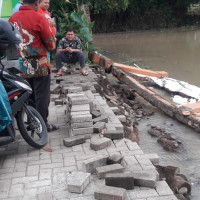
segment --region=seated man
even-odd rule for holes
[[[87,76],[88,74],[85,70],[85,58],[81,48],[82,45],[80,40],[79,38],[75,36],[74,31],[71,29],[67,31],[66,36],[60,40],[58,45],[56,55],[55,54],[56,67],[58,70],[57,74],[55,76],[57,77],[62,76],[62,62],[67,63],[73,63],[80,62],[81,72],[81,73],[83,76]]]

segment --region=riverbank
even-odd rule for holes
[[[102,115],[104,114],[104,119],[107,118],[108,122],[104,122],[106,129],[102,132],[105,134],[107,130],[114,131],[122,131],[123,126],[119,119],[124,120],[124,116],[115,115],[113,110],[121,114],[119,110],[115,107],[111,107],[107,104],[105,99],[99,94],[95,88],[99,86],[97,80],[106,79],[100,73],[96,74],[89,69],[89,76],[81,76],[79,72],[74,72],[74,70],[65,76],[60,77],[52,80],[51,92],[55,93],[51,98],[49,122],[60,126],[59,130],[49,134],[49,141],[47,147],[40,150],[34,149],[26,144],[19,135],[18,140],[14,143],[4,147],[1,147],[0,172],[1,191],[0,196],[1,199],[60,199],[79,200],[94,199],[94,192],[97,199],[101,199],[101,194],[108,195],[126,194],[128,199],[143,199],[148,200],[171,199],[177,199],[167,185],[165,181],[158,179],[158,174],[153,164],[158,163],[158,157],[154,154],[144,154],[137,143],[123,138],[115,140],[107,138],[108,143],[100,145],[104,138],[101,131],[97,132],[96,134],[92,133],[90,127],[84,134],[83,130],[71,129],[72,123],[68,121],[67,115],[75,116],[72,112],[90,112],[90,108],[90,106]],[[85,171],[82,166],[87,166],[96,159],[112,157],[114,153],[117,157],[122,159],[118,159],[118,165],[123,172],[128,172],[134,175],[134,189],[127,190],[123,189],[119,191],[123,193],[117,193],[118,189],[116,187],[114,193],[110,189],[107,194],[105,188],[105,179],[100,178],[102,174],[99,167],[97,174],[89,174],[91,169],[94,170],[93,165]],[[80,144],[73,146],[72,141],[68,143],[73,134],[77,134],[84,137],[86,133],[88,139]],[[84,95],[80,98],[70,99],[70,91],[72,95]],[[112,171],[112,165],[107,165],[108,168],[102,168],[105,170]],[[104,161],[96,163],[101,166],[105,165]],[[77,111],[73,110],[79,105],[81,105]],[[78,185],[79,181],[83,181],[83,185]],[[80,109],[85,108],[89,110],[81,111]],[[116,157],[111,161],[116,163]],[[128,180],[132,177],[129,173]],[[97,147],[102,150],[93,149]],[[97,120],[97,115],[93,120]],[[83,177],[90,177],[90,182],[89,179]],[[66,93],[67,97],[63,97]],[[69,100],[67,104],[66,98]],[[88,116],[88,120],[92,119]],[[62,90],[61,94],[58,92]],[[76,105],[74,108],[72,104]],[[92,143],[98,141],[99,143]],[[89,107],[85,106],[86,103]],[[78,188],[78,191],[74,188]]]

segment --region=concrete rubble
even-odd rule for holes
[[[41,149],[33,149],[20,138],[14,143],[0,148],[0,199],[28,199],[35,200],[45,199],[87,200],[97,199],[100,200],[109,200],[113,199],[120,200],[173,200],[177,199],[167,184],[164,180],[160,180],[159,175],[154,165],[159,163],[159,157],[155,154],[145,154],[140,148],[137,143],[124,138],[124,131],[122,122],[126,120],[125,116],[114,114],[118,111],[118,107],[109,107],[104,97],[97,93],[95,87],[97,84],[97,75],[88,68],[89,76],[81,76],[78,70],[72,70],[66,75],[52,80],[52,91],[55,95],[59,94],[59,97],[53,96],[50,106],[50,112],[49,121],[60,126],[59,130],[49,134],[49,142],[47,146],[53,150],[51,152]]]

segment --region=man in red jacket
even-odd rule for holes
[[[27,79],[31,86],[33,90],[33,97],[35,104],[36,109],[37,109],[43,118],[47,126],[47,131],[52,131],[58,129],[58,127],[54,125],[47,124],[48,110],[50,99],[50,79],[51,69],[50,62],[47,55],[47,51],[51,51],[55,49],[55,39],[50,29],[49,24],[46,18],[37,12],[39,9],[39,0],[24,0],[24,4],[20,7],[19,11],[12,15],[9,20],[20,32],[24,40],[19,46],[19,64],[22,71],[22,76]]]

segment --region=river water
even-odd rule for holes
[[[170,77],[188,82],[200,87],[200,30],[168,30],[166,31],[147,31],[123,33],[105,34],[95,35],[94,40],[96,45],[104,55],[112,59],[117,62],[133,65],[135,63],[141,66],[155,70],[168,72]],[[145,153],[156,153],[160,156],[160,165],[171,165],[179,167],[182,173],[186,175],[192,185],[192,200],[200,200],[200,133],[195,132],[194,130],[167,116],[150,105],[148,103],[147,106],[156,111],[154,115],[148,119],[141,120],[138,125],[140,141],[140,146]],[[165,151],[157,142],[156,139],[152,138],[147,132],[149,128],[149,124],[153,125],[157,125],[169,131],[175,137],[182,142],[184,148],[182,152],[174,153]]]

